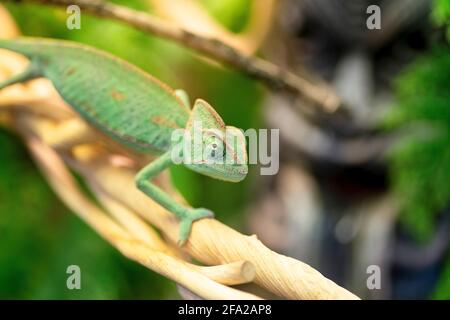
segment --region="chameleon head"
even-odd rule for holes
[[[200,99],[196,101],[186,128],[190,133],[189,137],[193,140],[191,151],[191,159],[190,163],[185,164],[189,169],[216,179],[233,182],[238,182],[244,179],[248,173],[246,143],[245,137],[241,129],[224,125],[223,121],[217,113],[209,104]]]

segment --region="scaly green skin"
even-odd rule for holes
[[[16,40],[0,40],[0,47],[23,54],[30,59],[30,66],[25,72],[0,84],[0,90],[7,86],[39,77],[48,78],[65,101],[88,122],[115,140],[135,150],[161,156],[140,171],[136,177],[136,186],[147,195],[181,219],[179,243],[183,243],[187,240],[193,221],[206,217],[213,217],[212,212],[204,208],[193,209],[182,206],[155,185],[151,183],[150,179],[173,164],[171,156],[173,131],[177,129],[193,130],[193,123],[200,122],[206,133],[213,129],[223,132],[227,129],[231,129],[239,144],[230,146],[224,138],[215,136],[219,139],[212,141],[208,135],[202,138],[201,144],[202,150],[209,147],[215,150],[218,142],[234,157],[243,160],[238,164],[223,164],[207,163],[185,164],[190,169],[217,179],[235,182],[242,180],[247,173],[245,139],[240,131],[232,127],[225,127],[219,115],[204,100],[198,100],[190,111],[187,95],[182,90],[175,91],[131,64],[101,51],[79,44],[65,41],[31,38],[21,38]],[[200,150],[198,146],[193,146],[192,155]]]

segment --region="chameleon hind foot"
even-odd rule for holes
[[[213,212],[207,209],[201,208],[195,209],[188,209],[184,215],[180,219],[180,225],[178,245],[180,246],[184,245],[188,238],[190,234],[193,222],[205,218],[210,218],[214,217]]]

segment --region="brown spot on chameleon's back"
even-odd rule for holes
[[[69,68],[65,73],[66,76],[70,76],[74,74],[76,71],[76,69],[74,68]]]
[[[150,120],[151,122],[160,126],[165,127],[176,129],[181,128],[173,119],[167,118],[163,116],[153,116]]]
[[[124,98],[124,94],[116,90],[112,90],[111,95],[116,101],[122,101]]]
[[[98,114],[96,108],[91,105],[91,104],[87,102],[83,102],[82,104],[81,102],[81,108],[87,113],[94,117],[96,117]]]

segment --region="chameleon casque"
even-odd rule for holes
[[[204,133],[201,140],[202,150],[210,150],[204,153],[213,160],[219,151],[239,160],[232,164],[204,161],[183,164],[188,168],[199,173],[218,179],[237,183],[246,177],[248,170],[245,138],[241,130],[233,127],[226,127],[217,112],[205,101],[198,98],[191,111],[187,94],[181,90],[173,90],[168,86],[131,64],[111,55],[93,48],[73,42],[35,38],[21,38],[12,40],[0,40],[0,48],[9,50],[25,55],[30,61],[28,68],[23,72],[0,84],[0,90],[7,86],[40,77],[44,77],[50,80],[62,98],[83,118],[91,125],[118,142],[136,151],[159,156],[140,171],[135,178],[136,187],[180,219],[179,244],[183,244],[188,239],[193,221],[214,215],[209,209],[186,207],[178,203],[162,190],[150,181],[154,176],[174,164],[171,155],[174,144],[171,137],[175,129],[193,130],[193,123],[200,122]],[[229,144],[223,135],[212,134],[211,132],[226,132],[232,132],[237,143]],[[191,152],[197,152],[195,145]]]

